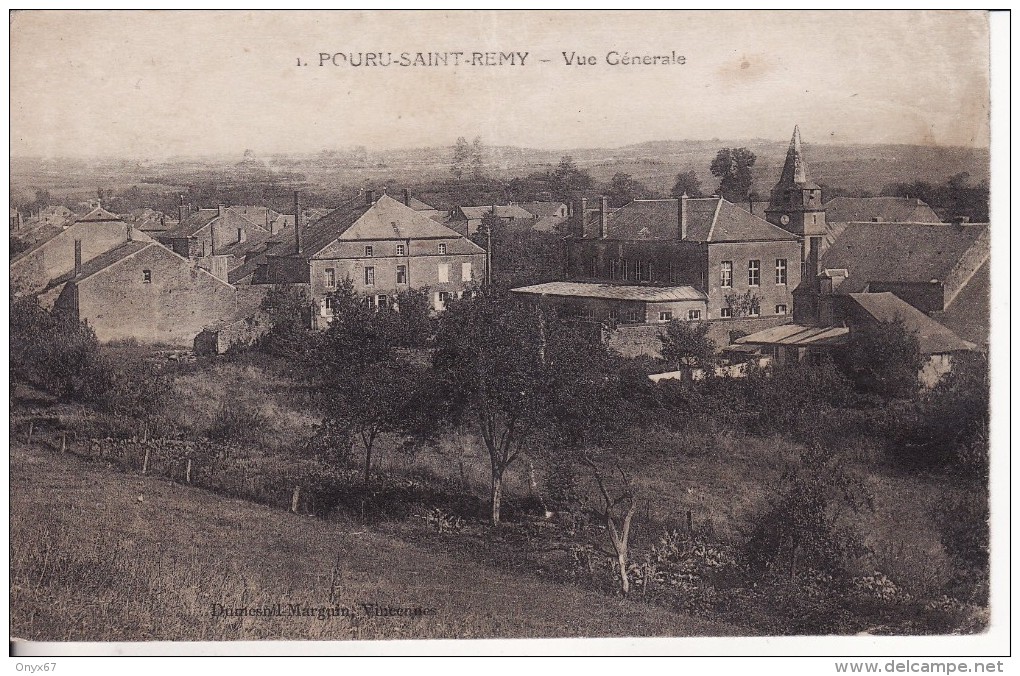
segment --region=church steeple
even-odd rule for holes
[[[766,220],[799,236],[817,236],[825,234],[825,215],[821,200],[821,187],[810,180],[807,165],[803,151],[799,126],[795,126],[780,179],[771,191],[770,203],[766,211]]]
[[[793,184],[803,184],[808,182],[808,178],[806,165],[803,159],[799,126],[795,126],[788,150],[781,178],[779,183],[788,185]]]

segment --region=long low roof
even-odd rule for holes
[[[801,347],[839,344],[850,331],[847,327],[832,326],[824,327],[814,327],[795,324],[786,324],[757,332],[737,339],[735,343],[742,344],[795,346]]]
[[[512,290],[516,293],[553,296],[594,298],[615,300],[649,302],[694,301],[707,300],[706,294],[690,286],[657,287],[647,286],[557,281],[517,288]]]

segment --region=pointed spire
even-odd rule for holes
[[[806,164],[804,161],[801,146],[801,139],[799,130],[799,126],[795,126],[787,154],[786,159],[780,181],[780,185],[800,184],[809,182]]]

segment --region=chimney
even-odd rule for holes
[[[600,197],[600,212],[599,235],[600,240],[608,237],[608,218],[609,200],[607,196],[604,195]]]
[[[585,230],[586,224],[587,198],[582,196],[579,200],[577,209],[576,210],[576,215],[579,224],[578,229],[579,236],[583,238],[586,234]]]
[[[220,217],[224,216],[225,212],[225,206],[223,203],[219,203],[217,208],[218,210],[218,216]]]
[[[74,239],[74,274],[75,278],[80,276],[82,269],[82,243],[81,239]]]
[[[970,216],[957,216],[952,219],[953,223],[960,224],[966,224],[970,223]]]
[[[366,204],[373,205],[375,201],[374,196],[375,194],[373,189],[365,189]]]
[[[871,222],[876,223],[878,223],[883,222],[883,218],[880,216],[874,216],[876,217],[872,217]]]
[[[237,228],[237,243],[242,243],[246,241],[246,231],[242,228]]]
[[[187,209],[185,205],[185,200],[183,194],[181,194],[179,200],[179,206],[178,210],[179,222],[183,222],[187,215]]]
[[[126,227],[126,238],[128,242],[133,241],[134,237],[134,224],[128,223]]]
[[[405,188],[404,190],[403,188],[403,201],[404,205],[409,207],[410,205],[410,194],[409,190]]]
[[[686,240],[688,233],[687,202],[689,199],[685,191],[681,197],[677,199],[678,234],[680,240]]]
[[[294,191],[294,216],[295,238],[296,251],[300,256],[303,252],[302,232],[301,223],[301,216],[300,195],[299,191]]]

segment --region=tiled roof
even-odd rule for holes
[[[515,203],[509,205],[495,205],[495,213],[499,218],[528,219],[535,220],[535,215]],[[493,205],[487,206],[463,206],[459,208],[466,218],[471,220],[483,218],[493,212]]]
[[[735,343],[745,345],[760,345],[809,346],[816,346],[840,344],[844,341],[849,332],[848,328],[835,326],[825,327],[807,326],[795,324],[785,324],[763,330],[737,339]]]
[[[942,281],[966,253],[988,229],[988,224],[850,223],[822,257],[822,268],[847,269],[849,276],[837,289],[840,294],[864,292],[871,282],[910,282],[925,283],[933,280]]]
[[[521,294],[594,298],[628,301],[655,302],[663,302],[697,300],[707,300],[707,295],[691,286],[659,287],[558,281],[516,288],[511,291]]]
[[[415,211],[385,194],[372,205],[362,204],[340,208],[323,217],[303,232],[304,238],[303,246],[305,255],[314,255],[336,240],[352,241],[365,240],[450,238],[461,238],[460,234],[421,213]]]
[[[890,292],[881,293],[861,293],[849,294],[849,297],[869,315],[879,321],[901,320],[906,328],[916,334],[922,354],[942,354],[950,352],[972,350],[976,345],[960,338],[950,330]]]
[[[754,215],[719,197],[687,199],[685,210],[687,241],[712,242],[737,241],[769,241],[796,240],[796,236]],[[677,199],[656,199],[652,200],[635,200],[608,214],[608,238],[623,240],[675,240],[679,238],[679,207]]]
[[[519,204],[521,208],[539,218],[548,217],[558,217],[565,206],[564,202],[546,201],[548,202],[537,201],[535,202],[528,202]]]
[[[986,260],[959,291],[943,312],[932,314],[934,318],[961,338],[979,345],[989,344],[990,316],[990,274],[989,261]]]
[[[72,280],[79,282],[91,276],[117,262],[137,253],[150,246],[161,246],[150,241],[141,241],[133,240],[124,243],[84,263],[79,274],[75,276],[73,272],[55,281],[61,283]]]
[[[870,222],[877,218],[889,222],[934,223],[940,222],[939,217],[928,204],[919,199],[896,197],[836,197],[824,203],[827,221],[833,223]]]
[[[165,235],[170,238],[178,238],[191,237],[204,228],[212,221],[218,217],[219,213],[217,209],[201,209],[190,214],[174,228],[166,232]]]

